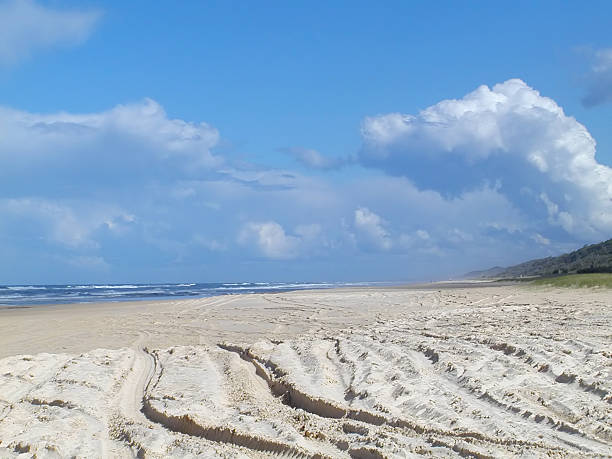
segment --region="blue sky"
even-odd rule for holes
[[[19,0],[0,2],[0,233],[0,283],[310,280],[428,280],[559,253],[612,235],[612,108],[612,42],[608,21],[612,8],[608,2],[515,2],[511,5],[443,2],[267,2],[92,2]]]

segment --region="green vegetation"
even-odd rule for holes
[[[592,273],[588,274],[576,274],[553,277],[546,277],[537,279],[533,281],[534,285],[556,286],[563,287],[599,287],[612,288],[612,273]]]
[[[490,270],[481,272],[479,277],[515,278],[537,276],[551,276],[569,274],[592,273],[612,273],[612,239],[600,243],[589,245],[570,253],[554,257],[533,260],[514,266],[507,268],[493,268]]]

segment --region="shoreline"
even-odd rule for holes
[[[349,282],[345,283],[327,282],[276,282],[274,283],[242,283],[160,284],[96,284],[84,285],[75,287],[71,285],[34,285],[0,286],[1,289],[18,292],[11,301],[9,296],[3,296],[9,302],[0,303],[0,307],[14,307],[47,306],[57,304],[83,304],[117,302],[150,301],[170,301],[196,299],[226,295],[268,293],[308,290],[320,290],[336,288],[369,287],[384,287],[400,284],[396,282]],[[35,294],[24,295],[19,292],[27,291],[39,292],[42,290],[49,290],[43,300]],[[151,289],[165,288],[165,291],[151,291]]]
[[[374,311],[384,309],[376,299],[388,295],[412,296],[422,292],[440,295],[436,292],[504,288],[494,283],[465,283],[461,285],[445,283],[429,283],[382,287],[345,287],[290,291],[279,293],[258,293],[223,295],[197,298],[162,300],[110,301],[90,303],[73,303],[38,305],[0,308],[0,358],[21,353],[54,352],[81,352],[96,348],[129,346],[143,335],[147,335],[144,344],[165,347],[170,344],[192,345],[217,341],[242,335],[238,326],[246,321],[243,336],[253,336],[253,328],[258,328],[257,336],[291,336],[299,332],[306,332],[332,325],[338,329],[346,323],[346,315],[360,313],[364,324]],[[284,314],[288,306],[279,307],[279,301],[288,298],[299,298],[304,305],[293,322],[277,325],[267,320],[270,311],[277,309],[278,314]],[[307,304],[318,297],[333,298],[334,309],[316,314],[317,306]],[[362,298],[367,298],[371,304],[363,312]],[[164,323],[175,325],[165,328]],[[188,326],[183,329],[181,323]]]
[[[505,286],[519,284],[515,281],[495,280],[466,279],[456,281],[452,280],[410,283],[379,283],[382,285],[371,285],[355,286],[351,285],[330,287],[279,290],[259,292],[241,293],[221,293],[214,295],[202,295],[177,296],[158,298],[136,298],[132,300],[123,298],[103,300],[66,302],[10,304],[0,303],[0,312],[8,310],[33,309],[47,309],[55,307],[83,306],[88,305],[96,307],[103,305],[110,304],[153,303],[159,303],[179,301],[198,300],[209,298],[243,295],[262,295],[278,293],[308,292],[344,290],[375,289],[421,290],[442,289],[452,289],[486,287]]]

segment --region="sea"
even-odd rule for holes
[[[87,303],[109,301],[124,301],[156,299],[171,299],[215,296],[220,295],[254,293],[267,293],[309,289],[323,289],[327,288],[384,285],[388,283],[368,282],[344,283],[309,282],[278,283],[258,282],[245,282],[241,283],[175,283],[153,284],[97,284],[75,285],[12,285],[0,286],[0,305],[7,306],[21,306],[45,304]]]

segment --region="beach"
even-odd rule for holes
[[[612,452],[612,290],[600,289],[566,289],[513,285],[477,284],[435,284],[415,287],[370,287],[222,296],[191,299],[0,308],[0,457],[302,457],[306,458],[463,457],[609,457]]]

